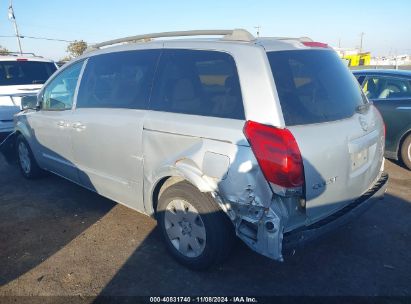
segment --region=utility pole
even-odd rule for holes
[[[14,13],[13,7],[12,5],[12,1],[14,0],[10,0],[10,2],[8,10],[8,15],[9,19],[13,22],[15,32],[18,43],[19,49],[20,54],[22,55],[22,49],[21,44],[20,37],[16,20]]]
[[[254,27],[257,31],[257,37],[260,37],[260,32],[261,26],[260,27],[259,25]]]
[[[363,43],[363,37],[365,34],[366,33],[362,32],[360,34],[360,53],[362,53]]]

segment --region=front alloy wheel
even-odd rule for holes
[[[19,135],[16,140],[16,144],[18,160],[18,164],[21,172],[23,176],[29,179],[33,179],[37,178],[41,176],[43,172],[38,165],[35,159],[28,143],[23,135]]]
[[[31,162],[29,154],[29,151],[25,143],[26,142],[20,141],[18,145],[18,154],[20,166],[24,174],[29,174],[31,170]]]

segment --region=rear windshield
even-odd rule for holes
[[[53,63],[47,62],[25,61],[0,61],[0,86],[18,85],[39,84],[44,84],[49,77],[56,71],[56,67]]]
[[[354,114],[356,107],[366,102],[362,95],[361,90],[355,78],[335,52],[331,50],[297,50],[293,51],[280,51],[267,53],[280,101],[284,118],[286,125],[296,125],[317,123],[333,121],[350,117]]]

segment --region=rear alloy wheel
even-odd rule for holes
[[[401,152],[400,150],[401,155],[401,159],[405,166],[410,170],[411,170],[411,134],[404,139],[404,140],[401,146]]]
[[[40,177],[42,173],[42,171],[38,165],[28,144],[24,137],[21,135],[19,135],[16,140],[16,144],[18,160],[18,164],[21,172],[23,176],[29,179],[34,179]]]
[[[234,229],[227,215],[221,210],[219,206],[209,194],[200,192],[198,189],[188,182],[179,182],[167,188],[161,193],[158,204],[157,211],[157,215],[158,223],[160,228],[168,250],[178,262],[194,270],[202,270],[214,265],[220,263],[230,254],[234,239]]]
[[[206,242],[206,231],[201,216],[195,208],[186,200],[177,199],[169,202],[166,208],[164,221],[165,229],[169,239],[175,248],[184,256],[190,258],[194,258],[200,256],[204,250]]]

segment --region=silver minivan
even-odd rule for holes
[[[306,38],[256,38],[244,30],[173,32],[135,36],[99,44],[82,56],[65,65],[49,79],[39,94],[36,104],[25,104],[25,110],[15,116],[15,132],[3,146],[14,147],[22,174],[28,178],[36,178],[44,170],[52,172],[115,201],[157,219],[168,250],[181,263],[193,269],[203,269],[222,261],[229,255],[235,235],[257,252],[275,260],[282,261],[284,253],[340,226],[383,197],[389,177],[384,173],[384,124],[377,110],[362,93],[354,77],[333,50],[326,45]],[[222,38],[153,39],[161,37],[221,35]],[[143,39],[144,42],[123,43]]]

